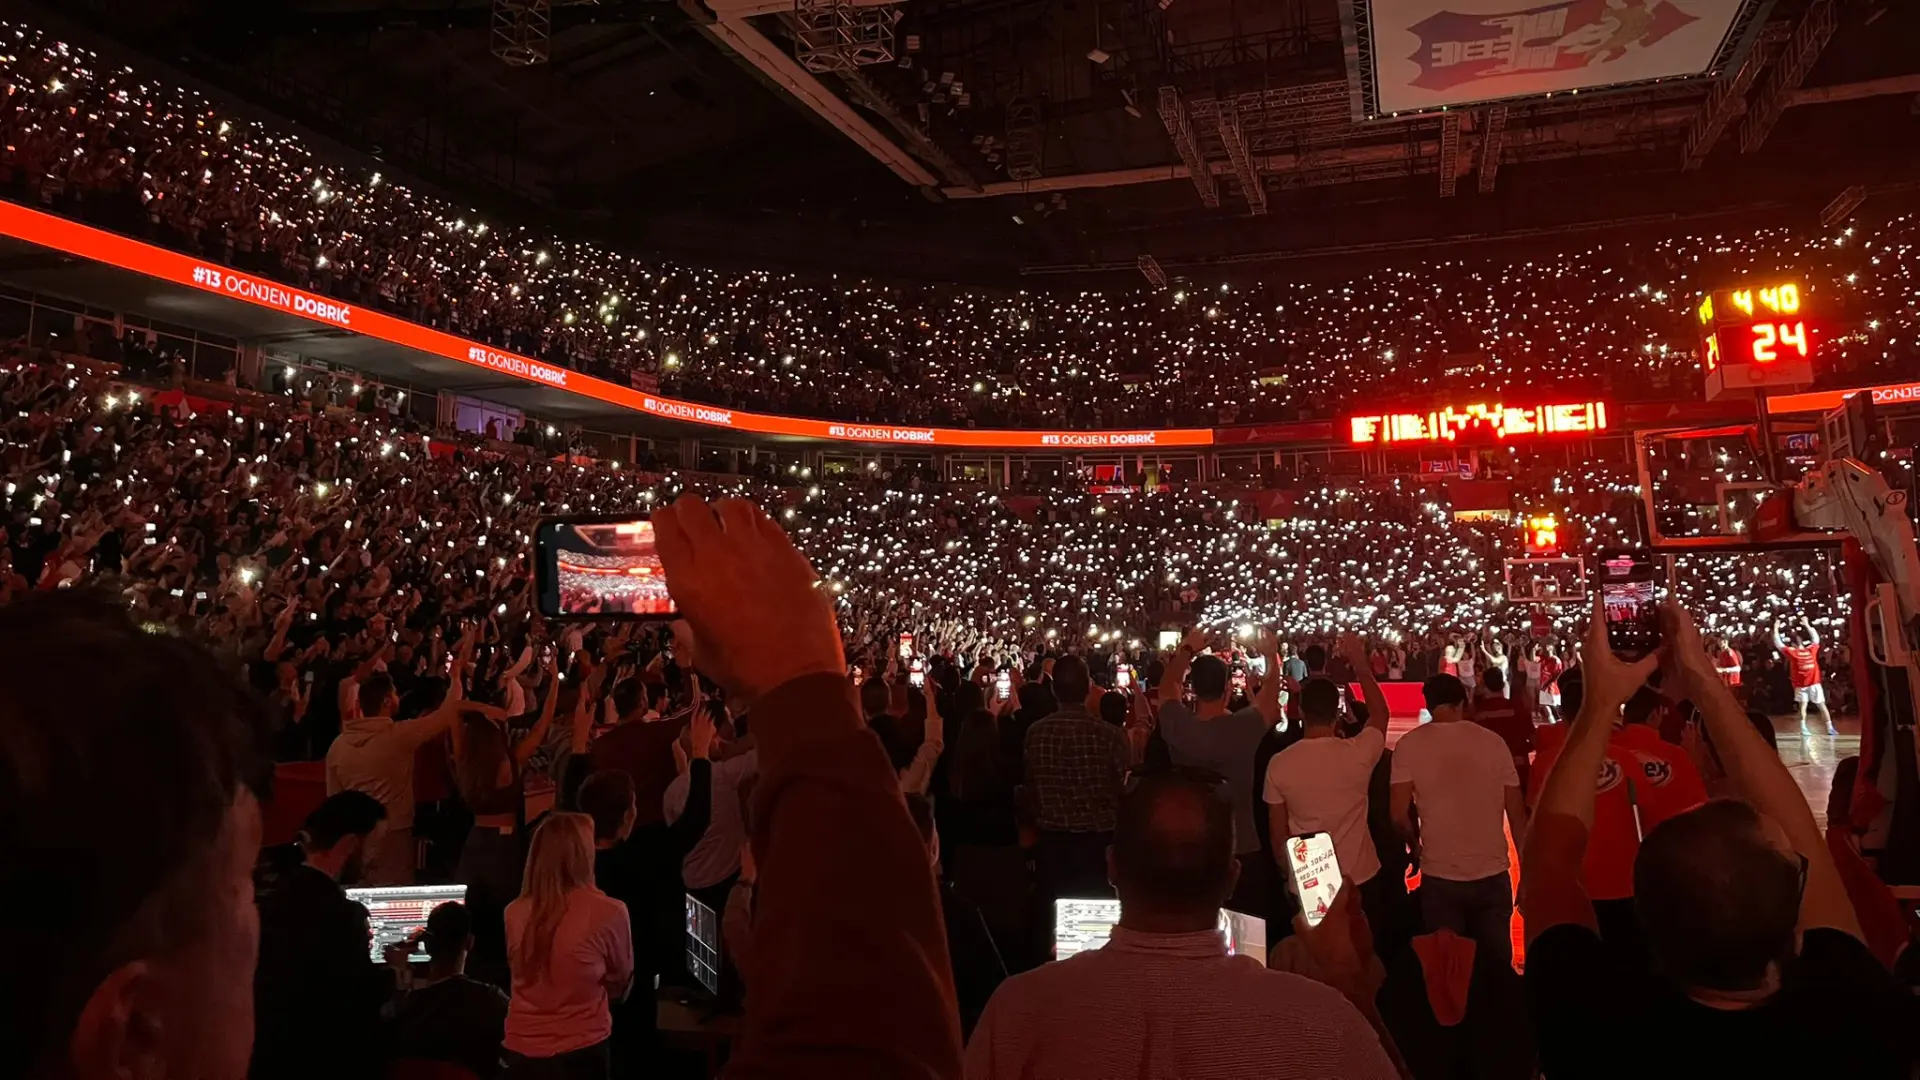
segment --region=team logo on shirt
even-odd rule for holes
[[[1646,781],[1654,787],[1664,787],[1672,780],[1672,766],[1668,761],[1657,758],[1642,758],[1640,762]]]
[[[1609,757],[1603,759],[1598,775],[1596,789],[1597,793],[1604,793],[1616,787],[1622,782],[1623,772],[1620,763]]]

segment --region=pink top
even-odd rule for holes
[[[549,1057],[594,1045],[611,1037],[610,993],[624,993],[635,971],[627,906],[594,888],[581,888],[568,895],[566,911],[556,930],[550,962],[544,972],[528,973],[514,967],[504,1049],[531,1057]],[[509,956],[517,955],[530,915],[529,903],[523,899],[508,904],[505,917]]]

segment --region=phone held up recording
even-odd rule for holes
[[[1631,661],[1640,659],[1659,649],[1662,639],[1659,619],[1657,587],[1659,568],[1653,552],[1640,550],[1608,549],[1599,554],[1599,581],[1609,646],[1622,659]]]
[[[539,614],[550,619],[666,620],[677,615],[656,545],[653,523],[644,517],[594,516],[545,519],[538,524],[535,536],[535,585]]]
[[[1289,867],[1292,872],[1302,911],[1309,927],[1317,926],[1325,917],[1342,886],[1342,873],[1331,836],[1324,831],[1291,837],[1286,840]]]

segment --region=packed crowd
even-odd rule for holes
[[[539,358],[725,407],[842,419],[955,425],[1076,428],[1195,425],[1335,415],[1359,402],[1554,387],[1561,397],[1604,389],[1612,399],[1691,397],[1697,390],[1693,301],[1700,292],[1752,275],[1802,276],[1814,308],[1822,378],[1859,384],[1913,371],[1920,337],[1913,315],[1915,222],[1911,215],[1861,228],[1700,235],[1648,243],[1608,243],[1541,262],[1443,261],[1329,282],[1182,285],[1158,291],[999,293],[750,272],[726,273],[637,258],[482,218],[371,171],[324,162],[302,142],[20,24],[6,24],[0,66],[11,108],[0,120],[0,188],[16,199]]]
[[[1772,756],[1727,688],[1729,671],[1778,664],[1800,702],[1840,674],[1841,612],[1816,575],[1703,556],[1677,592],[1711,630],[1743,633],[1744,652],[1701,640],[1677,608],[1665,690],[1635,692],[1646,675],[1570,638],[1582,612],[1561,606],[1545,639],[1501,595],[1498,565],[1515,530],[1449,516],[1443,487],[1391,481],[1296,489],[1286,520],[1260,521],[1247,494],[1194,488],[1102,498],[1068,490],[1017,499],[904,473],[794,485],[562,464],[306,401],[198,414],[82,362],[18,352],[0,364],[0,465],[7,501],[0,584],[11,820],[42,821],[79,791],[111,791],[71,831],[33,847],[68,866],[126,815],[142,858],[98,865],[47,908],[81,928],[148,916],[122,908],[186,865],[258,891],[258,974],[217,973],[254,993],[255,1030],[242,1046],[229,1010],[171,1076],[364,1076],[381,1061],[450,1061],[484,1077],[654,1075],[667,1053],[654,1029],[654,981],[687,986],[684,895],[724,919],[726,985],[746,987],[740,1076],[826,1066],[862,1074],[921,1068],[944,1075],[1449,1076],[1603,1075],[1600,1034],[1638,1021],[1667,1032],[1681,1062],[1748,1060],[1759,1031],[1790,1024],[1812,1048],[1847,1043],[1848,1075],[1894,1075],[1900,1004],[1888,982],[1903,939],[1874,891],[1808,853],[1806,805]],[[678,630],[544,621],[535,614],[529,544],[541,516],[653,509],[662,559],[687,622]],[[156,771],[246,805],[257,760],[242,731],[283,761],[322,759],[329,792],[293,846],[251,857],[246,821],[173,816]],[[145,1052],[114,1020],[149,1005],[94,1006],[122,952],[96,952],[0,1041],[29,1074],[101,1076],[38,1035],[77,1022],[100,1054]],[[426,927],[427,964],[367,959],[365,916],[341,885],[455,880],[468,894]],[[1619,476],[1596,464],[1548,479],[1514,463],[1519,497],[1545,499],[1594,547],[1630,539]],[[1048,963],[1054,899],[1107,897],[1118,887],[1121,923],[1089,960]],[[1347,882],[1328,910],[1300,914],[1277,837],[1328,833]],[[1759,819],[1697,803],[1706,791],[1736,795],[1781,825],[1806,866],[1803,898],[1778,895]],[[1640,793],[1551,784],[1553,759],[1659,763]],[[1508,831],[1530,867],[1526,985],[1508,963]],[[1381,680],[1424,681],[1425,724],[1387,753]],[[1221,906],[1265,921],[1267,967],[1222,955],[1214,928]],[[100,702],[36,697],[103,651],[117,658]],[[72,945],[41,927],[7,942],[9,968]],[[1769,900],[1697,948],[1742,889]],[[661,512],[690,487],[750,503]],[[1656,971],[1687,996],[1650,997],[1631,989]],[[1705,852],[1735,860],[1710,882],[1689,869]],[[1576,821],[1610,869],[1581,868]],[[1808,931],[1797,967],[1787,953],[1797,910]],[[1606,708],[1634,721],[1609,740]],[[214,940],[229,964],[253,950]],[[238,663],[253,690],[219,681]]]

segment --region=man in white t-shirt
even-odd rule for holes
[[[1395,827],[1421,851],[1422,884],[1418,894],[1425,928],[1430,932],[1445,928],[1476,941],[1480,953],[1491,953],[1510,965],[1513,900],[1506,825],[1510,823],[1515,846],[1523,842],[1527,818],[1521,785],[1511,752],[1501,735],[1466,718],[1466,688],[1456,677],[1442,674],[1426,680],[1422,690],[1433,721],[1405,734],[1395,747],[1391,768],[1391,805]]]
[[[1389,711],[1385,696],[1373,675],[1367,648],[1357,634],[1343,633],[1339,645],[1361,683],[1369,713],[1367,726],[1349,740],[1337,737],[1341,700],[1339,686],[1323,677],[1309,679],[1301,689],[1302,738],[1272,758],[1265,776],[1264,799],[1268,806],[1272,847],[1277,859],[1284,858],[1287,837],[1320,832],[1331,834],[1345,887],[1359,887],[1363,908],[1376,928],[1382,926],[1388,898],[1382,889],[1404,887],[1402,882],[1377,881],[1381,865],[1368,828],[1368,793],[1370,777],[1384,750]],[[1281,865],[1288,892],[1298,892],[1290,871]]]

